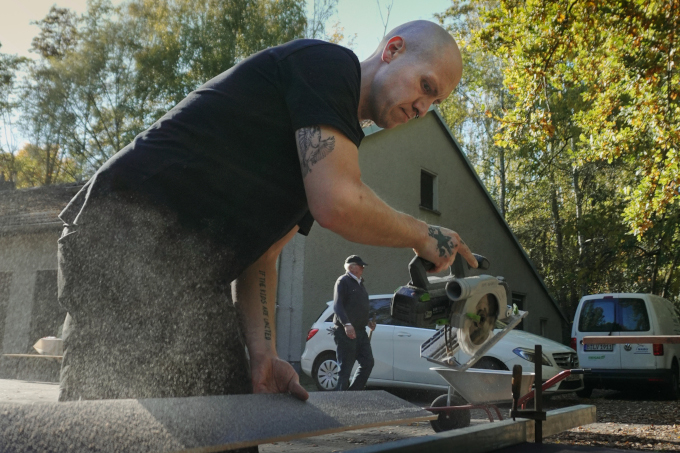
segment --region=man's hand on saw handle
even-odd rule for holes
[[[434,268],[429,271],[435,273],[444,270],[452,265],[456,255],[458,252],[463,257],[472,268],[478,268],[478,263],[474,256],[469,248],[456,232],[443,227],[428,225],[427,238],[419,248],[415,248],[414,251],[417,255],[434,264]]]

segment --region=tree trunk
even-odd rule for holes
[[[499,148],[500,165],[500,169],[499,173],[500,181],[500,204],[501,214],[504,219],[506,218],[506,182],[505,159],[505,152],[504,148]]]
[[[660,296],[668,299],[667,295],[672,278],[677,265],[680,258],[680,247],[675,255],[672,263],[666,276],[662,290]]]

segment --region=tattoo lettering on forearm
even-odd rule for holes
[[[335,146],[335,137],[331,136],[325,139],[321,139],[321,131],[319,125],[306,128],[299,129],[297,136],[300,153],[301,166],[303,178],[312,171],[311,167],[320,161],[333,151]]]
[[[271,340],[271,326],[269,320],[269,316],[267,304],[266,283],[266,273],[263,271],[259,271],[259,291],[260,301],[262,305],[262,309],[264,324],[264,335],[266,340]]]
[[[452,255],[454,249],[458,245],[454,246],[451,236],[444,235],[439,227],[428,227],[428,232],[429,236],[437,240],[437,247],[440,257],[448,256]]]

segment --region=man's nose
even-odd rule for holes
[[[418,117],[423,117],[428,111],[432,103],[432,101],[423,98],[419,98],[413,105],[413,107]]]

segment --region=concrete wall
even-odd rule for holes
[[[499,215],[495,207],[436,115],[431,113],[422,119],[394,129],[376,132],[366,137],[362,143],[359,156],[363,180],[384,200],[393,207],[431,224],[446,226],[458,232],[475,253],[486,256],[491,262],[490,274],[505,276],[513,291],[525,297],[524,309],[530,312],[523,324],[525,330],[539,334],[543,317],[545,337],[562,342],[562,318]],[[396,288],[409,280],[407,266],[413,255],[413,251],[360,245],[349,242],[316,224],[306,241],[302,325],[302,337],[325,307],[325,302],[332,299],[334,282],[343,271],[343,261],[349,254],[358,254],[370,265],[363,274],[370,294],[393,293]],[[420,182],[421,168],[437,175],[439,207],[440,214],[420,208]]]

